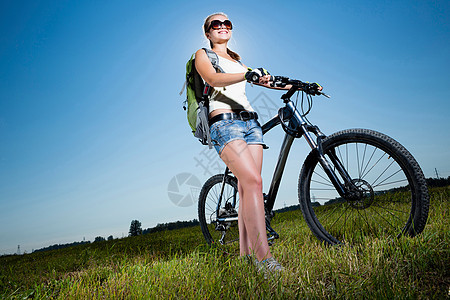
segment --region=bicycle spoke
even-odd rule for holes
[[[344,211],[335,221],[330,227],[330,229],[332,229],[336,223],[348,209],[349,207],[349,206],[348,204]]]
[[[382,177],[385,172],[390,168],[395,161],[392,161],[383,171],[371,184],[372,186],[376,186],[375,184],[378,180],[378,179]]]
[[[327,220],[329,216],[333,215],[336,210],[342,206],[338,204],[339,205],[336,205],[333,209],[329,208],[326,210],[326,214],[324,214],[322,219]]]
[[[212,208],[210,202],[208,202],[204,204],[208,207],[208,208],[210,211],[214,211],[216,210],[217,202],[213,202],[212,204],[214,204],[214,208],[213,206]]]
[[[374,156],[377,149],[378,148],[374,148],[372,153],[367,163],[362,172],[362,174],[364,174],[370,163],[373,157]],[[359,177],[362,179],[363,177],[364,176]]]
[[[359,162],[359,158],[358,143],[355,143],[356,155],[356,161],[357,159],[356,163],[358,168],[358,178],[361,178],[360,166]]]
[[[382,218],[380,219],[382,219],[387,223],[393,228],[395,228],[395,226],[394,226],[384,217],[376,210],[372,207],[374,206],[369,207],[372,208],[375,212],[376,213]]]
[[[315,180],[313,180],[311,181],[321,185],[325,185],[328,186],[333,187],[333,185],[329,183],[326,183]]]
[[[358,212],[366,223],[369,230],[372,234],[377,235],[375,231],[375,228],[369,224],[369,218],[368,218],[366,210],[364,210],[364,213],[366,217],[364,218],[360,212],[358,210]],[[374,216],[369,216],[373,221],[376,225],[377,221],[372,217]]]
[[[364,162],[367,148],[367,144],[364,144],[364,152],[362,156],[361,166],[359,168],[361,171],[359,173],[359,177],[360,179],[362,175],[362,169],[364,165]]]
[[[346,165],[347,163],[346,169],[348,170],[349,169],[348,164],[349,164],[348,153],[348,144],[346,144]]]
[[[324,180],[330,182],[328,178],[324,176],[323,176],[320,174],[316,172],[313,173],[318,176]],[[321,168],[324,173],[325,172],[322,167],[321,165]],[[331,183],[330,184],[331,186]]]
[[[386,154],[387,153],[383,153],[383,154],[372,166],[361,178],[362,179],[364,179],[366,175],[368,175],[373,168],[378,165],[378,164],[381,160]]]
[[[403,182],[408,182],[407,178],[404,179],[395,181],[387,182],[389,183],[379,184],[375,186],[373,186],[373,188],[383,186],[390,185]]]
[[[409,212],[403,211],[397,209],[389,208],[384,207],[378,204],[374,204],[376,203],[372,204],[372,205],[380,208],[385,210],[390,213],[394,216],[400,219],[398,216],[390,212],[391,211],[399,212],[400,213],[405,214],[409,214]]]
[[[344,221],[344,225],[343,226],[345,232],[346,226],[347,219],[348,217],[348,215],[347,213]],[[344,232],[344,236],[345,236],[345,234]]]
[[[389,176],[387,177],[382,181],[377,184],[375,184],[375,181],[372,185],[372,187],[376,187],[381,185],[386,181],[396,175],[403,170],[399,169],[399,170],[395,172]]]
[[[341,147],[338,147],[336,148],[339,155],[340,160],[343,166],[344,164],[344,162],[340,148]]]

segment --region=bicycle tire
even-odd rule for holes
[[[201,190],[199,198],[198,209],[199,221],[203,235],[207,243],[211,246],[217,247],[227,252],[235,252],[239,250],[239,238],[238,221],[226,222],[217,222],[217,204],[219,200],[224,174],[219,174],[213,176],[206,181]],[[226,175],[225,180],[225,185],[222,200],[219,209],[221,215],[235,217],[237,220],[239,205],[239,200],[237,180],[234,176]],[[224,237],[221,242],[222,235]]]
[[[381,237],[393,238],[404,235],[412,237],[423,231],[427,220],[429,207],[429,195],[424,175],[419,165],[411,154],[399,143],[393,139],[381,133],[366,129],[349,129],[334,134],[325,138],[322,143],[323,152],[331,166],[335,169],[328,157],[333,150],[351,177],[353,182],[362,192],[363,197],[357,201],[341,198],[318,161],[317,151],[311,151],[304,163],[299,177],[298,190],[300,204],[304,218],[314,235],[320,240],[328,244],[333,245],[345,243],[350,244],[361,242],[366,238]]]

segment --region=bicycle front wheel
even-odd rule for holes
[[[239,208],[239,197],[237,183],[237,179],[231,175],[218,174],[207,180],[200,193],[198,207],[199,220],[202,232],[206,241],[209,245],[217,247],[227,252],[239,252],[238,210]]]
[[[353,184],[357,189],[360,196],[346,199],[340,196],[324,171],[318,160],[318,155],[316,151],[310,153],[304,163],[299,179],[299,199],[304,217],[309,227],[319,240],[332,244],[363,242],[364,238],[383,237],[398,237],[402,235],[413,236],[423,231],[427,219],[429,206],[429,197],[425,179],[419,165],[410,153],[400,143],[385,135],[374,131],[363,129],[352,129],[336,133],[324,139],[322,144],[324,155],[342,182],[342,177],[337,170],[336,161],[346,170]]]

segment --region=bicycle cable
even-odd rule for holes
[[[301,110],[302,116],[309,125],[313,125],[312,124],[308,119],[306,116],[311,112],[313,104],[312,97],[312,96],[302,91],[301,108]],[[305,113],[305,110],[304,106],[305,98],[305,93],[308,106],[307,104],[307,109]],[[298,99],[298,95],[297,93],[296,106],[297,106]],[[296,108],[297,110],[297,107]]]

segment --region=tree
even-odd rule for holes
[[[105,238],[100,236],[97,236],[94,241],[94,242],[98,242],[105,241]]]
[[[110,241],[112,241],[114,239],[112,235],[111,235],[109,236],[108,236],[107,240]]]
[[[133,220],[131,223],[129,231],[129,236],[137,236],[142,234],[141,222],[140,222],[137,220]]]

